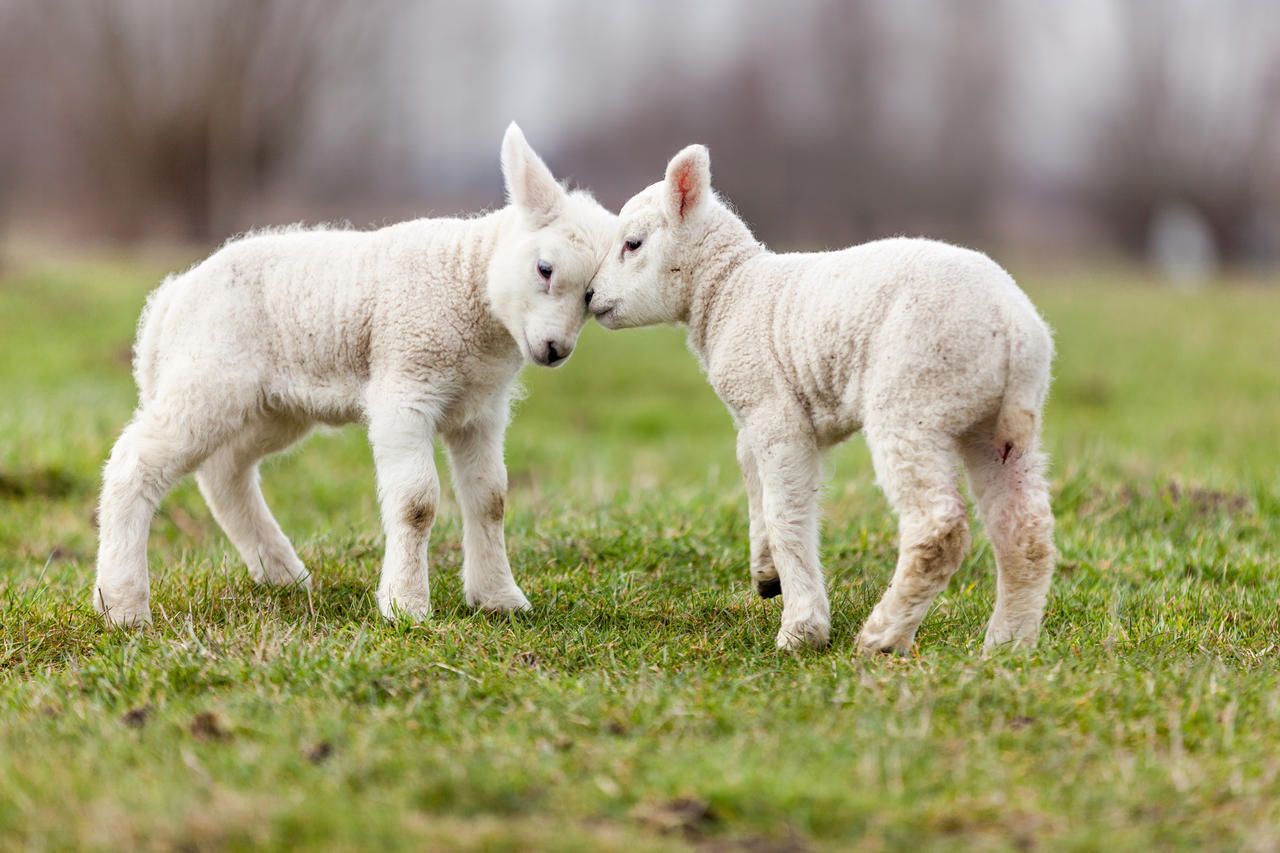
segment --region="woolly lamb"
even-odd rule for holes
[[[863,431],[880,485],[899,517],[899,555],[892,583],[861,629],[859,645],[866,650],[906,652],[934,598],[947,584],[969,545],[968,519],[957,481],[962,460],[997,559],[997,599],[984,646],[1014,641],[1032,645],[1037,637],[1054,564],[1053,522],[1037,435],[1050,378],[1052,337],[1031,303],[1005,272],[982,254],[928,240],[891,239],[821,254],[775,254],[767,251],[711,189],[708,151],[697,145],[682,150],[668,165],[665,179],[634,196],[620,212],[618,239],[592,284],[588,308],[611,329],[662,323],[687,324],[689,343],[738,425],[738,455],[749,496],[751,572],[761,597],[784,596],[778,647],[822,646],[830,636],[829,608],[817,548],[820,451]]]
[[[502,450],[514,380],[525,359],[553,367],[567,359],[587,318],[585,292],[611,239],[614,217],[586,194],[566,193],[512,123],[504,136],[501,159],[510,205],[472,219],[419,219],[368,232],[322,229],[259,234],[231,242],[186,273],[168,279],[150,296],[140,322],[134,371],[141,402],[106,464],[99,514],[100,538],[94,606],[116,625],[140,625],[150,621],[146,536],[157,504],[178,479],[192,470],[215,517],[260,583],[310,585],[310,577],[264,502],[258,483],[257,461],[298,441],[314,425],[366,422],[375,462],[386,548],[376,602],[384,617],[430,615],[427,546],[440,492],[432,449],[436,434],[443,436],[463,517],[464,589],[467,604],[490,611],[524,610],[530,604],[513,578],[505,550],[503,526],[507,482]]]

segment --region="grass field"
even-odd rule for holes
[[[1060,353],[1047,423],[1061,560],[1039,649],[979,657],[993,595],[993,560],[978,528],[970,555],[921,628],[915,653],[904,659],[855,657],[855,632],[888,581],[895,531],[859,438],[830,456],[823,544],[835,621],[831,648],[794,657],[773,650],[781,602],[756,599],[748,583],[746,503],[733,460],[732,426],[674,329],[610,334],[592,325],[565,369],[525,373],[528,392],[508,436],[510,559],[535,611],[512,619],[468,613],[461,600],[458,511],[448,491],[433,540],[433,621],[408,628],[383,624],[372,599],[381,550],[369,449],[359,429],[323,433],[264,469],[266,496],[318,582],[314,596],[255,588],[188,480],[164,504],[151,535],[154,628],[137,633],[106,633],[90,609],[97,472],[134,403],[127,353],[142,298],[163,272],[154,263],[112,261],[11,270],[0,287],[0,747],[0,849],[257,847],[512,850],[1240,850],[1280,850],[1280,289],[1230,282],[1197,294],[1170,291],[1128,276],[1022,278],[1056,331]]]

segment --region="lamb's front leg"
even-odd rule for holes
[[[777,570],[772,557],[763,510],[763,495],[758,463],[752,446],[744,429],[738,433],[737,455],[748,493],[750,556],[750,570],[756,591],[763,598],[772,598],[781,594],[782,590]]]
[[[507,478],[502,451],[505,418],[496,417],[444,434],[453,473],[455,491],[462,509],[464,532],[463,582],[465,599],[469,606],[492,611],[521,611],[530,609],[530,603],[513,578],[504,542],[504,525]]]
[[[427,547],[439,500],[439,482],[435,467],[433,450],[434,424],[421,410],[405,407],[371,412],[369,434],[377,475],[379,500],[386,543],[384,562],[376,596],[380,613],[391,621],[402,615],[416,620],[428,618],[431,612],[427,558]]]
[[[830,610],[818,555],[818,523],[817,496],[819,472],[819,454],[814,442],[796,437],[797,430],[787,435],[770,435],[748,430],[747,440],[753,448],[760,475],[762,491],[762,514],[772,557],[780,582],[783,605],[782,624],[776,641],[779,649],[792,650],[806,645],[821,647],[828,642],[830,631]]]

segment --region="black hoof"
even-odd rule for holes
[[[755,585],[760,598],[767,599],[779,596],[782,592],[780,579],[776,577],[768,580],[758,581]]]

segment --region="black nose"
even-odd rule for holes
[[[548,364],[553,364],[563,359],[567,354],[563,354],[559,353],[554,342],[549,340],[548,339],[547,346]]]
[[[594,295],[594,289],[589,289],[585,295],[585,302],[589,311],[590,309],[590,304],[592,299]]]

